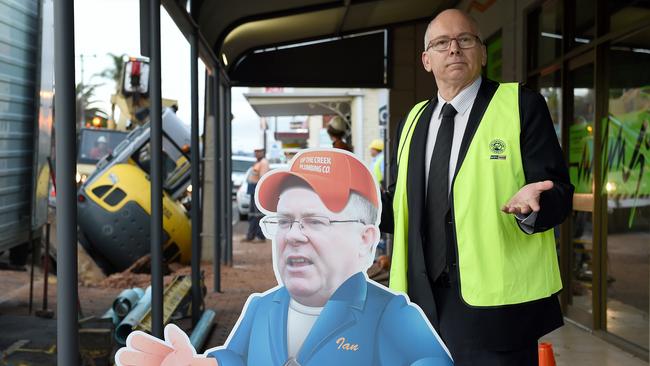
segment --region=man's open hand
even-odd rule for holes
[[[121,348],[116,354],[115,359],[117,366],[218,366],[218,362],[213,358],[206,358],[202,355],[197,355],[186,334],[174,324],[168,324],[165,328],[165,342],[143,332],[139,331],[132,332],[127,338],[126,347]]]
[[[501,209],[504,213],[519,214],[528,214],[532,212],[537,212],[540,210],[539,199],[542,192],[553,188],[553,182],[549,180],[528,184],[521,188]]]

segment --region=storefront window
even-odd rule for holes
[[[573,93],[573,116],[571,125],[569,129],[569,145],[570,150],[569,157],[569,162],[571,181],[574,184],[576,193],[593,193],[592,169],[593,156],[593,134],[595,106],[593,84],[593,66],[591,64],[580,68],[572,72],[572,79],[574,84]]]
[[[487,62],[485,70],[487,78],[500,82],[502,81],[502,39],[501,30],[495,34],[487,39],[485,43],[487,51]]]
[[[561,131],[562,109],[562,101],[561,78],[560,72],[557,71],[552,73],[541,76],[538,82],[539,91],[545,99],[552,119],[558,140],[561,141]]]
[[[564,290],[561,296],[567,317],[592,329],[603,330],[637,347],[630,347],[640,354],[649,349],[650,335],[649,317],[650,311],[650,0],[595,1],[579,0],[547,0],[541,2],[527,17],[527,79],[545,98],[560,141],[564,141],[571,183],[575,186],[572,215],[567,219],[561,246]],[[603,16],[603,28],[597,28],[596,13]],[[607,90],[595,90],[596,85],[607,86]],[[600,168],[597,176],[595,166]],[[560,136],[562,131],[569,136]]]
[[[562,39],[562,2],[558,0],[551,0],[542,4],[542,6],[529,15],[530,36],[529,40],[536,45],[529,54],[529,68],[534,69],[546,65],[550,63],[561,55]]]
[[[644,348],[648,347],[650,228],[650,72],[650,28],[614,43],[610,47],[610,61],[611,71],[609,97],[609,117],[604,121],[603,132],[606,138],[603,148],[603,169],[605,173],[603,186],[607,194],[607,257],[608,261],[607,294],[607,330]]]
[[[573,12],[574,16],[574,33],[575,35],[573,41],[570,43],[572,47],[580,46],[581,45],[592,42],[595,36],[595,9],[596,3],[592,0],[577,0],[574,2],[575,8]]]

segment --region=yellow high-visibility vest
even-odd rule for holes
[[[562,288],[552,229],[530,235],[523,232],[512,215],[504,213],[499,208],[526,184],[520,148],[519,86],[515,83],[500,84],[479,125],[452,185],[453,213],[461,296],[469,306],[490,307],[522,303],[547,297],[557,292]],[[398,147],[398,175],[393,205],[395,224],[393,254],[390,277],[390,288],[407,292],[408,209],[407,188],[408,158],[414,126],[425,108],[427,101],[416,104],[409,114],[403,128]]]
[[[373,166],[373,174],[378,184],[381,185],[383,181],[383,173],[382,173],[384,162],[384,158],[383,151],[381,154],[374,159]]]

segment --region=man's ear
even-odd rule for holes
[[[430,56],[427,51],[423,51],[425,52],[422,52],[421,57],[422,63],[424,68],[427,72],[431,72],[432,71],[431,62]]]
[[[359,254],[360,257],[368,256],[373,249],[379,241],[380,236],[379,229],[376,225],[365,225],[361,233],[361,240]]]
[[[486,46],[484,45],[482,45],[481,49],[482,54],[482,58],[481,62],[483,67],[486,66],[487,60],[487,55]]]

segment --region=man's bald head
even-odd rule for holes
[[[472,16],[467,13],[463,11],[458,9],[453,8],[451,9],[447,9],[441,12],[435,17],[430,21],[425,32],[424,39],[424,48],[426,49],[430,41],[429,37],[431,28],[435,26],[435,23],[440,22],[444,24],[451,22],[467,22],[471,28],[473,34],[476,34],[482,41],[483,38],[479,28],[478,23]]]

